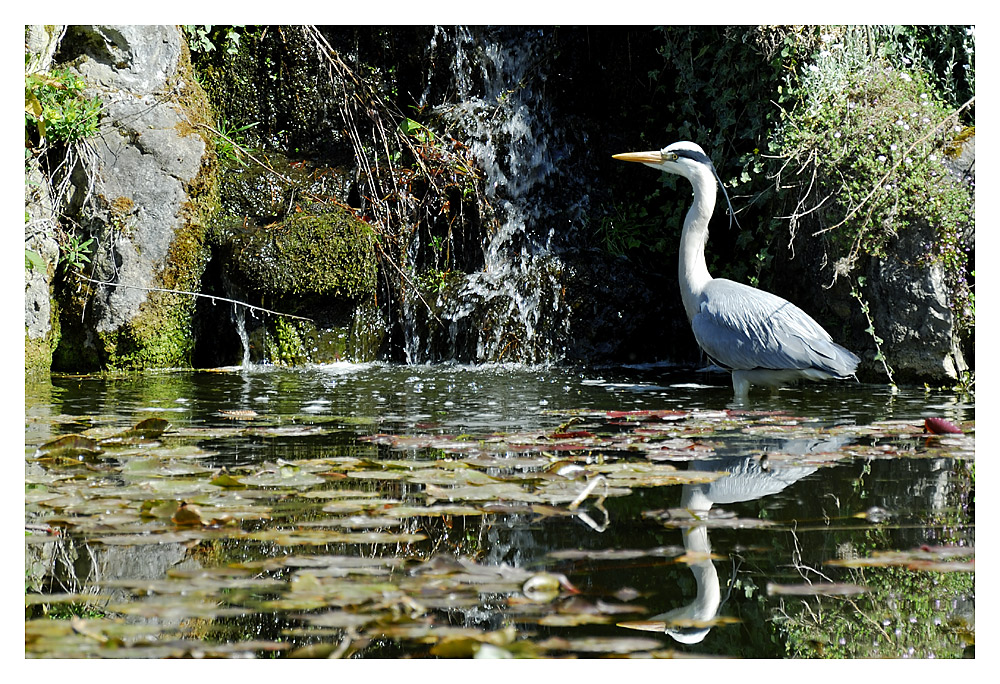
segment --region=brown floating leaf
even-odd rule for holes
[[[934,417],[927,417],[924,422],[924,431],[936,434],[962,434],[962,430],[949,421]]]
[[[803,596],[852,596],[867,593],[867,588],[859,585],[848,583],[829,583],[785,585],[771,583],[767,584],[767,592],[769,596],[778,595]]]
[[[198,526],[204,525],[205,523],[200,510],[197,506],[185,502],[181,502],[180,506],[171,518],[172,522],[176,525],[183,527]]]

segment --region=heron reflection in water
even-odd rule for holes
[[[680,507],[690,513],[697,520],[706,520],[713,505],[750,501],[777,493],[818,470],[815,466],[786,466],[773,462],[765,469],[760,458],[746,456],[729,456],[690,462],[689,469],[705,472],[726,472],[724,476],[708,483],[683,485]],[[711,548],[707,524],[696,524],[682,530],[685,555],[690,558],[688,565],[696,580],[696,596],[690,603],[652,617],[648,622],[663,622],[663,631],[680,643],[695,644],[704,640],[716,622],[725,600],[717,568],[711,558]],[[838,450],[852,439],[848,436],[836,436],[826,440],[792,439],[772,442],[773,450],[786,454],[824,453]],[[728,589],[733,588],[730,580]]]
[[[709,274],[705,258],[705,248],[717,195],[717,183],[722,184],[710,159],[698,145],[690,142],[678,142],[657,151],[617,154],[614,159],[642,163],[653,168],[688,178],[693,188],[694,200],[685,218],[681,237],[678,274],[683,306],[697,342],[714,363],[731,371],[735,395],[738,401],[746,400],[751,385],[775,387],[803,379],[812,380],[852,378],[860,359],[852,352],[833,342],[830,335],[811,317],[795,305],[773,294],[723,278],[714,278]],[[732,214],[732,206],[723,186],[723,191]]]

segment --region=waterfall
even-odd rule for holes
[[[579,200],[567,207],[564,199],[549,194],[556,179],[562,193],[574,184],[564,179],[560,162],[570,157],[568,143],[555,120],[544,90],[548,61],[545,31],[437,27],[428,47],[429,73],[420,105],[430,108],[470,148],[486,179],[486,198],[495,213],[495,227],[483,240],[483,269],[466,275],[460,285],[439,293],[433,305],[449,349],[433,349],[432,344],[442,344],[441,336],[420,333],[421,302],[408,303],[405,348],[407,362],[423,362],[461,354],[460,345],[464,339],[476,362],[548,363],[559,360],[569,329],[569,314],[562,292],[563,263],[552,249],[556,232],[579,224],[583,206]]]

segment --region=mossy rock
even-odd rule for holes
[[[281,222],[234,235],[229,244],[228,274],[240,289],[275,298],[294,296],[327,296],[355,300],[374,293],[377,269],[374,236],[369,226],[344,209],[321,215],[295,215]]]

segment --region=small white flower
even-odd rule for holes
[[[925,100],[928,98],[928,94],[926,93],[921,93],[920,96],[921,99]]]
[[[818,66],[814,64],[810,64],[809,66],[809,70],[813,72],[817,72],[819,71],[819,67]]]
[[[884,155],[879,155],[876,159],[880,162],[885,162],[887,159],[888,158]]]
[[[913,81],[912,80],[912,79],[909,75],[905,73],[901,73],[901,77],[904,81],[909,82]]]
[[[824,58],[828,57],[832,54],[830,51],[826,50],[821,50],[819,54],[819,58]]]
[[[897,149],[897,145],[895,144],[891,144],[890,147],[891,150],[894,151]]]
[[[903,127],[904,130],[909,130],[910,128],[908,124],[904,124]]]
[[[921,122],[925,124],[930,123],[930,119],[927,117],[923,117],[921,120]]]
[[[830,34],[822,34],[821,36],[821,40],[823,43],[827,43],[833,40],[834,39],[832,35]]]
[[[834,137],[835,139],[839,139],[841,137],[841,133],[839,131],[834,133]]]
[[[936,161],[937,157],[934,153],[929,156],[929,160],[932,161]]]

